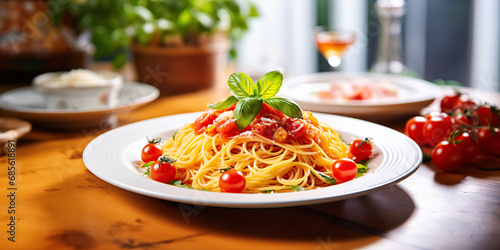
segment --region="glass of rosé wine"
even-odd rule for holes
[[[342,61],[342,57],[346,49],[355,42],[356,38],[356,32],[353,31],[332,29],[325,26],[317,26],[314,31],[315,41],[318,49],[328,62],[329,64],[334,70],[339,67]]]

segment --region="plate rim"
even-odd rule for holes
[[[313,113],[317,117],[329,116],[332,119],[345,119],[362,123],[368,123],[364,126],[372,125],[391,133],[403,135],[407,144],[415,149],[413,162],[406,168],[404,172],[395,178],[381,182],[370,188],[364,188],[360,190],[354,190],[341,196],[332,196],[314,195],[310,196],[306,199],[293,199],[293,195],[297,196],[295,192],[291,193],[261,194],[240,194],[222,193],[188,189],[163,184],[152,180],[133,172],[123,165],[121,156],[127,145],[116,146],[124,142],[132,141],[132,143],[141,138],[143,139],[146,135],[133,135],[129,138],[121,138],[120,143],[116,143],[107,148],[116,154],[103,160],[107,163],[113,163],[111,168],[120,170],[126,169],[128,170],[122,173],[126,177],[108,176],[106,172],[111,170],[102,171],[96,163],[93,157],[94,147],[99,147],[102,142],[106,147],[106,142],[112,141],[112,137],[129,130],[136,131],[141,127],[150,129],[155,126],[155,131],[147,130],[158,134],[168,130],[162,126],[162,131],[155,123],[165,120],[181,118],[187,119],[191,119],[198,116],[202,112],[192,112],[160,117],[141,121],[125,125],[106,132],[93,139],[85,148],[82,157],[84,163],[87,169],[102,180],[120,188],[136,193],[161,199],[177,202],[198,205],[220,207],[243,208],[267,208],[309,205],[347,199],[367,194],[398,183],[412,174],[418,169],[422,162],[423,156],[416,143],[399,132],[390,128],[370,122],[348,117],[321,113]],[[331,188],[331,187],[305,191],[312,195],[315,191]],[[264,197],[264,195],[274,195],[264,201],[256,198]],[[174,198],[171,194],[157,193],[161,191],[169,192],[174,190]],[[185,124],[176,124],[176,128],[179,128]],[[231,202],[232,198],[236,198],[237,202]],[[132,180],[127,178],[132,178],[135,185],[131,185]],[[121,177],[127,179],[126,183]],[[362,180],[361,178],[350,182]],[[96,150],[103,153],[104,150]],[[116,160],[120,163],[116,165]]]

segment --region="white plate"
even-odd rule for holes
[[[266,194],[245,194],[223,193],[195,190],[178,187],[157,182],[139,174],[133,163],[140,161],[140,151],[147,141],[145,137],[154,138],[159,136],[165,140],[169,138],[183,125],[194,121],[201,113],[189,113],[163,117],[143,121],[116,128],[99,136],[89,143],[83,153],[83,161],[87,168],[98,177],[111,184],[130,191],[149,196],[177,202],[208,206],[251,208],[284,207],[314,204],[341,200],[366,194],[397,183],[412,174],[420,166],[422,159],[422,153],[418,146],[406,136],[396,131],[386,127],[365,121],[339,116],[316,113],[318,120],[325,122],[341,133],[345,140],[349,141],[355,138],[373,137],[377,154],[369,164],[370,169],[367,174],[357,179],[344,183],[324,188],[298,192]]]
[[[429,105],[441,92],[441,88],[432,83],[420,79],[396,75],[372,73],[356,73],[334,72],[327,72],[286,78],[280,91],[280,95],[286,96],[296,101],[304,110],[308,110],[349,116],[359,118],[373,119],[377,120],[402,115],[418,114],[421,109]],[[321,100],[316,93],[320,91],[328,90],[334,81],[348,81],[354,78],[364,78],[370,80],[375,84],[381,82],[385,82],[395,86],[399,91],[399,96],[395,98],[390,98],[382,100],[345,100],[341,101],[335,100]]]
[[[35,122],[33,123],[47,127],[58,128],[82,128],[109,125],[115,122],[117,113],[128,111],[137,108],[154,100],[159,96],[159,90],[155,87],[147,84],[134,82],[125,82],[120,92],[118,103],[115,107],[90,109],[48,109],[44,107],[44,101],[42,96],[32,86],[15,89],[5,92],[0,95],[0,108],[7,111],[8,115]]]

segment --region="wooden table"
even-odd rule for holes
[[[500,171],[485,171],[473,167],[461,169],[454,173],[440,173],[429,163],[425,163],[411,176],[397,185],[361,197],[318,205],[271,209],[234,209],[188,205],[147,197],[118,188],[103,181],[88,171],[82,161],[82,152],[87,144],[98,135],[109,130],[100,128],[61,132],[44,130],[34,127],[33,131],[19,141],[15,149],[16,157],[16,177],[14,186],[9,185],[8,156],[0,156],[0,185],[2,194],[0,200],[0,249],[260,249],[487,249],[500,249]],[[208,102],[212,103],[225,97],[228,93],[222,86],[208,90],[174,97],[163,97],[139,109],[119,115],[121,125],[155,117],[204,110]],[[11,222],[15,223],[15,242],[8,241]],[[404,121],[395,121],[385,124],[401,131]],[[13,196],[15,208],[8,209]],[[490,161],[486,164],[498,164],[498,161]],[[9,214],[10,209],[16,212]]]

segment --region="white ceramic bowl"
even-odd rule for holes
[[[97,76],[99,78],[91,78],[83,79],[77,83],[72,82],[67,78],[69,72],[52,72],[41,74],[33,79],[33,88],[44,96],[45,100],[46,109],[94,109],[114,107],[117,104],[119,92],[123,85],[123,77],[117,73],[109,71],[97,71],[77,70],[80,71],[85,71]],[[95,82],[91,80],[99,80]]]

